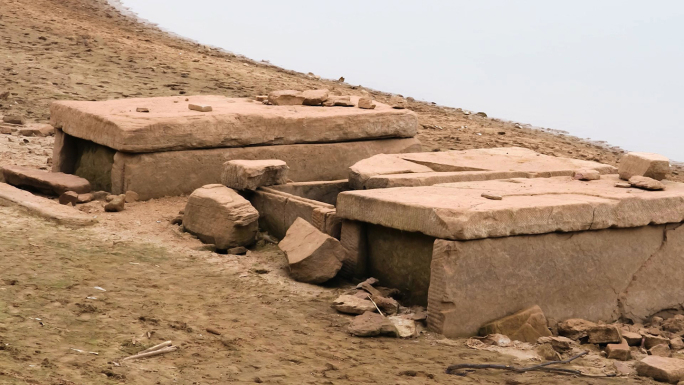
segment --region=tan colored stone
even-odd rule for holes
[[[358,103],[358,107],[364,109],[374,109],[376,106],[371,98],[363,97],[359,99]]]
[[[321,232],[312,225],[299,217],[288,230],[286,236],[278,245],[288,258],[291,277],[298,281],[319,284],[327,281],[334,277],[341,268],[344,257],[344,250],[339,241]]]
[[[87,203],[94,200],[95,197],[93,193],[88,193],[84,194],[78,194],[77,199],[77,203],[81,204],[83,203]]]
[[[367,247],[367,242],[365,230],[363,223],[354,221],[342,221],[340,241],[345,251],[345,256],[341,273],[345,278],[358,277],[364,276],[366,271]]]
[[[210,112],[213,110],[211,106],[210,105],[190,104],[188,106],[189,111],[190,110],[202,112]]]
[[[373,312],[377,310],[371,301],[367,299],[363,299],[352,295],[341,295],[333,302],[332,307],[336,310],[342,313],[349,314],[363,314],[366,312]]]
[[[185,230],[195,235],[205,243],[214,244],[218,250],[224,250],[235,247],[248,245],[254,242],[258,227],[258,213],[250,203],[233,190],[221,185],[215,184],[205,186],[194,191],[189,197],[184,212],[183,223]]]
[[[415,336],[417,331],[415,321],[411,319],[404,316],[390,316],[386,318],[393,324],[397,331],[397,336],[401,338],[409,338]]]
[[[671,338],[669,343],[672,350],[672,351],[676,352],[680,350],[684,349],[684,340],[680,337],[673,337],[675,338]]]
[[[130,191],[130,190],[125,192],[125,201],[126,203],[130,203],[137,202],[139,199],[139,194],[138,194],[134,191]]]
[[[626,331],[622,330],[621,333],[622,337],[626,340],[629,346],[640,346],[642,342],[643,337],[638,333]]]
[[[281,106],[287,106],[302,105],[305,99],[300,91],[292,90],[280,90],[269,93],[268,99],[271,104]]]
[[[397,156],[384,154],[379,154],[360,161],[349,168],[349,180],[350,186],[354,189],[363,189],[367,180],[376,175],[431,172],[433,170],[428,167],[404,160]]]
[[[566,178],[544,178],[499,180],[476,182],[443,184],[424,187],[381,189],[343,192],[337,196],[337,215],[345,219],[366,222],[405,231],[416,232],[443,239],[464,240],[527,234],[543,234],[553,232],[570,232],[611,228],[632,228],[651,224],[676,223],[684,221],[684,184],[667,182],[667,190],[660,192],[637,193],[633,191],[613,188],[618,175],[607,175],[602,179],[589,184]],[[504,198],[499,201],[482,199],[481,193],[497,194]]]
[[[607,357],[610,359],[614,359],[622,361],[627,361],[631,359],[631,355],[630,348],[626,340],[622,339],[620,344],[607,344],[606,349]]]
[[[544,337],[540,337],[536,342],[539,344],[550,344],[556,352],[562,353],[571,350],[574,343],[572,339],[561,336],[546,336]]]
[[[635,363],[633,362],[615,361],[614,360],[613,365],[618,375],[627,376],[631,376],[636,375]]]
[[[648,351],[651,356],[667,357],[671,357],[671,351],[669,345],[666,343],[662,343],[664,344],[659,344],[649,349]]]
[[[629,179],[629,184],[634,187],[646,190],[657,191],[665,189],[665,184],[657,180],[648,177],[640,176],[634,176]]]
[[[354,107],[354,104],[355,105],[350,96],[338,96],[332,95],[328,97],[328,98],[323,104],[323,106],[330,107],[338,106],[339,107]]]
[[[658,381],[666,382],[675,384],[679,381],[684,379],[684,360],[672,358],[653,356],[648,356],[637,363],[636,367],[638,375],[652,378]]]
[[[33,215],[52,221],[58,224],[70,227],[79,227],[88,226],[97,223],[96,219],[77,210],[49,199],[34,195],[28,192],[17,188],[5,183],[0,183],[0,206],[13,206],[18,207]]]
[[[77,204],[79,200],[79,194],[75,192],[71,191],[68,191],[60,195],[59,199],[59,203],[63,205],[66,205],[70,203],[72,204],[72,206]]]
[[[328,98],[329,90],[327,89],[319,89],[317,90],[307,90],[302,92],[301,95],[304,99],[303,101],[303,105],[314,106],[319,106],[323,104]]]
[[[221,182],[228,187],[238,190],[255,190],[259,187],[283,184],[287,183],[287,177],[289,168],[286,163],[280,160],[270,159],[262,160],[232,160],[225,163],[221,178]]]
[[[597,325],[590,328],[587,333],[589,343],[600,344],[620,343],[622,340],[619,329],[613,325]]]
[[[574,172],[573,177],[575,179],[585,181],[599,180],[600,178],[600,173],[596,170],[590,169],[588,170],[584,169],[582,170],[578,170]]]
[[[537,346],[535,350],[540,357],[545,361],[556,361],[561,359],[560,354],[549,344],[542,344]]]
[[[547,336],[551,336],[544,314],[539,306],[532,306],[534,307],[522,310],[514,314],[486,324],[479,329],[478,334],[484,336],[491,334],[503,334],[514,340],[526,342],[535,343],[540,337]]]
[[[640,152],[630,152],[623,156],[620,160],[618,171],[621,179],[628,180],[634,176],[644,176],[658,180],[662,180],[670,171],[670,163],[668,158],[659,154]]]
[[[10,124],[19,125],[23,125],[27,122],[26,121],[24,117],[19,115],[7,115],[3,116],[3,122]]]
[[[21,129],[18,131],[19,135],[25,136],[29,136],[46,137],[54,134],[55,130],[51,125],[47,124],[32,124],[26,128]]]
[[[88,193],[91,189],[90,183],[86,179],[73,175],[61,173],[53,173],[21,166],[5,166],[2,170],[6,183],[19,187],[25,187],[35,189],[47,194],[59,196],[68,191],[73,191],[77,193]]]
[[[107,203],[104,208],[106,212],[120,212],[124,210],[125,208],[126,196],[127,195],[123,194],[122,195],[114,196],[112,200]]]
[[[587,337],[589,330],[596,326],[596,323],[582,319],[568,319],[558,323],[558,331],[560,335],[567,337],[573,340],[578,340]]]
[[[403,109],[407,108],[408,104],[406,100],[402,97],[397,95],[392,95],[394,96],[390,97],[389,104],[392,108],[397,109]]]
[[[502,334],[491,334],[479,339],[483,343],[489,345],[495,346],[504,347],[510,346],[512,342],[510,338]],[[540,337],[540,341],[543,338],[551,338],[549,337]]]
[[[662,325],[662,329],[673,333],[679,333],[684,331],[684,315],[678,314],[663,321]]]
[[[395,139],[337,143],[309,144],[274,146],[177,151],[142,154],[117,153],[114,157],[114,163],[111,167],[112,191],[116,193],[122,193],[128,190],[136,191],[142,200],[187,194],[204,185],[220,183],[223,164],[227,161],[237,159],[253,160],[262,159],[279,159],[286,162],[290,168],[287,176],[294,181],[320,181],[346,179],[348,174],[348,167],[360,160],[379,153],[390,153],[420,150],[420,143],[415,139]]]
[[[65,133],[117,150],[131,153],[208,148],[239,147],[261,145],[278,145],[304,143],[325,143],[399,137],[414,137],[417,132],[417,117],[413,112],[394,110],[386,105],[379,104],[375,110],[351,109],[326,109],[303,106],[269,106],[251,100],[202,95],[189,97],[192,103],[212,106],[213,111],[199,113],[173,101],[184,100],[180,97],[170,97],[135,99],[120,99],[96,102],[88,101],[56,101],[51,106],[51,121],[54,127],[61,126]],[[141,104],[149,106],[151,112],[147,114],[135,113],[135,107]],[[353,103],[358,97],[352,97]]]
[[[651,349],[651,348],[661,344],[669,344],[669,339],[665,337],[647,334],[644,337],[644,347],[647,349]]]
[[[396,337],[398,333],[397,329],[389,319],[377,313],[367,312],[362,315],[355,317],[349,325],[349,331],[352,335],[360,337],[370,337],[383,335]]]

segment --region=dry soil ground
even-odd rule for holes
[[[201,243],[168,222],[186,203],[182,197],[130,204],[123,213],[104,213],[100,204],[92,204],[91,211],[101,222],[92,228],[75,230],[55,226],[14,209],[0,208],[0,384],[214,384],[234,382],[349,384],[353,383],[602,384],[650,383],[642,379],[595,379],[498,372],[477,372],[464,377],[447,376],[443,370],[451,363],[520,363],[510,356],[467,348],[462,341],[450,341],[429,333],[412,340],[351,338],[345,331],[349,318],[332,311],[329,303],[348,286],[343,281],[321,288],[288,280],[282,254],[272,245],[260,245],[247,256],[221,256],[203,249]],[[50,101],[58,99],[102,99],[124,97],[209,93],[233,96],[252,96],[276,89],[336,88],[352,94],[362,92],[360,87],[318,79],[184,41],[118,14],[102,0],[0,0],[0,115],[19,113],[36,122],[47,121]],[[515,128],[513,123],[467,115],[461,111],[420,102],[409,103],[424,125],[442,127],[421,130],[420,138],[429,150],[518,145],[546,153],[615,163],[622,151],[585,142],[573,137],[525,128]],[[52,139],[0,135],[0,163],[48,167]],[[164,340],[172,340],[180,349],[167,355],[117,366],[113,362]],[[609,361],[583,359],[578,363],[594,369],[611,369]],[[389,96],[369,89],[381,102]],[[218,329],[222,335],[207,333],[206,328]]]

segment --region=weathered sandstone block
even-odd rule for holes
[[[288,230],[286,236],[278,245],[288,258],[290,269],[290,274],[296,281],[318,284],[328,281],[336,275],[341,268],[344,255],[344,250],[339,241],[319,231],[312,225],[299,217]]]
[[[659,381],[675,384],[684,379],[684,360],[676,358],[672,358],[653,356],[648,356],[637,363],[636,367],[638,375],[645,377],[649,377]]]
[[[662,180],[670,171],[670,163],[667,157],[655,153],[635,152],[630,152],[623,156],[620,160],[618,171],[621,179],[628,180],[634,176],[644,176],[658,180]]]
[[[300,91],[292,90],[280,90],[269,93],[268,99],[271,104],[276,105],[283,106],[298,105],[302,105],[305,99],[305,98]]]
[[[482,337],[491,334],[502,334],[507,336],[511,339],[535,344],[540,337],[548,337],[553,336],[548,328],[546,317],[539,306],[534,306],[530,308],[525,309],[495,321],[490,322],[482,326],[478,332]]]
[[[53,173],[21,166],[6,166],[2,169],[6,183],[19,187],[25,187],[35,189],[46,194],[59,196],[68,191],[72,191],[78,193],[88,193],[91,189],[90,183],[86,179],[73,175],[61,173]]]
[[[302,92],[301,95],[304,98],[303,103],[304,105],[315,106],[320,106],[328,99],[328,95],[329,91],[326,89],[320,89],[318,90],[307,90]]]
[[[238,190],[255,190],[259,187],[283,184],[287,183],[287,175],[289,168],[286,163],[280,160],[270,159],[262,160],[232,160],[224,163],[224,169],[221,178],[221,182],[226,186]]]
[[[183,223],[185,230],[195,235],[203,242],[213,244],[220,250],[225,250],[233,247],[244,246],[253,243],[258,229],[258,213],[250,203],[233,190],[221,185],[215,184],[205,186],[194,191],[188,199],[184,212]]]

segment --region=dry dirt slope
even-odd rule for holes
[[[0,103],[0,114],[21,113],[31,120],[44,121],[49,118],[48,106],[51,101],[59,99],[99,100],[112,98],[193,94],[221,94],[229,96],[248,97],[278,89],[336,88],[351,94],[360,93],[361,88],[342,83],[315,79],[304,74],[278,68],[170,36],[159,30],[121,15],[103,0],[3,0],[0,9],[0,64],[0,94],[10,92]],[[421,124],[442,127],[422,130],[420,137],[427,150],[463,149],[514,145],[530,148],[546,154],[594,160],[616,165],[622,150],[592,144],[567,135],[522,128],[498,120],[466,115],[457,109],[437,106],[421,102],[410,102],[410,108],[419,114]],[[370,90],[381,101],[387,99],[387,94]]]

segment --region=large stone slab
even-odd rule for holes
[[[620,160],[619,169],[619,174],[622,179],[628,180],[634,176],[643,176],[659,180],[664,179],[666,175],[670,173],[670,163],[667,157],[655,153],[631,152],[622,157]]]
[[[645,226],[651,224],[678,223],[684,220],[684,184],[665,181],[666,189],[662,191],[647,191],[631,188],[619,188],[614,186],[619,180],[617,175],[604,175],[601,180],[585,182],[566,177],[497,180],[477,182],[441,184],[427,187],[395,188],[343,192],[338,196],[337,215],[345,219],[360,221],[411,232],[418,232],[438,238],[458,240],[476,239],[526,234],[541,234],[559,231],[564,232]],[[483,194],[500,195],[502,200],[486,199]]]
[[[73,175],[56,172],[49,172],[22,166],[4,166],[2,170],[6,183],[19,187],[26,187],[46,194],[59,196],[68,191],[72,191],[80,194],[91,192],[91,186],[89,181],[83,178]]]
[[[577,169],[596,170],[602,174],[617,173],[616,167],[591,161],[549,156],[528,149],[517,147],[505,147],[503,148],[479,149],[453,151],[387,155],[377,155],[359,162],[350,168],[350,185],[357,189],[365,189],[410,186],[424,186],[442,183],[523,177],[528,178],[562,176],[572,176]]]
[[[678,309],[684,301],[684,291],[679,278],[684,272],[684,266],[681,261],[684,250],[684,227],[679,224],[578,232],[567,234],[557,233],[464,241],[436,240],[433,249],[428,305],[430,327],[448,337],[473,335],[483,323],[502,317],[537,303],[548,317],[556,319],[580,318],[595,322],[628,319],[642,323],[655,313],[664,309]]]
[[[31,214],[54,222],[58,224],[70,227],[81,227],[96,224],[97,220],[91,216],[83,213],[71,207],[60,204],[56,201],[34,195],[27,191],[19,189],[5,183],[0,183],[0,205],[5,206],[14,206],[19,207]]]
[[[135,153],[206,148],[338,142],[383,138],[402,138],[415,136],[417,132],[417,117],[413,112],[406,110],[397,110],[377,102],[377,108],[371,110],[356,108],[326,108],[306,106],[271,106],[248,99],[229,98],[222,96],[190,96],[126,99],[102,101],[57,101],[51,104],[51,123],[70,135],[100,144],[121,151]],[[188,103],[212,106],[212,112],[192,111],[188,107]],[[149,109],[148,113],[135,112],[139,106]],[[359,98],[352,97],[354,103]]]
[[[207,184],[220,183],[224,163],[229,160],[238,159],[254,160],[259,159],[280,159],[289,165],[288,177],[296,182],[346,179],[348,173],[347,168],[360,160],[379,153],[392,153],[420,151],[420,143],[413,138],[336,143],[292,145],[176,151],[144,154],[131,154],[119,152],[115,155],[111,171],[112,179],[112,192],[116,194],[124,193],[129,190],[137,192],[142,200],[167,196],[176,196],[191,193],[195,189]]]

